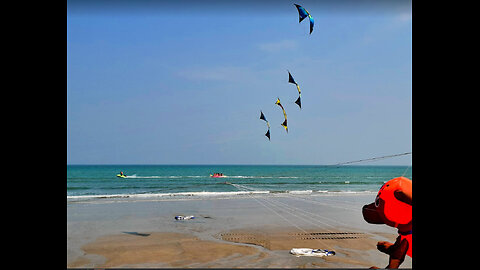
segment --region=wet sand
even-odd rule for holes
[[[356,195],[324,195],[314,196],[300,195],[261,197],[220,198],[173,200],[156,200],[152,199],[136,200],[98,200],[67,203],[67,267],[146,267],[167,268],[172,267],[187,268],[296,268],[300,267],[315,268],[367,268],[371,266],[384,267],[388,264],[388,256],[375,249],[377,241],[395,241],[396,229],[383,225],[372,225],[363,221],[360,210],[362,205],[373,200],[374,195],[370,194]],[[297,257],[288,253],[293,248],[317,248],[335,250],[335,256],[323,257]],[[194,215],[196,219],[179,221],[173,218],[177,215]],[[408,256],[400,268],[410,268],[413,260]]]

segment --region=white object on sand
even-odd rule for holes
[[[320,249],[300,248],[292,248],[290,252],[292,254],[297,256],[295,257],[306,256],[316,256],[320,257],[327,256],[331,256],[335,255],[335,251],[332,251]]]
[[[175,219],[178,220],[184,220],[193,219],[196,217],[192,216],[186,216],[178,215],[180,216],[175,216]]]

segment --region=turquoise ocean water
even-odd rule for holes
[[[218,195],[227,196],[241,195],[242,192],[259,191],[273,193],[354,193],[377,192],[383,183],[393,178],[404,175],[412,180],[412,168],[407,166],[306,166],[294,165],[290,166],[246,165],[107,165],[67,165],[67,199],[90,198],[119,197],[139,197],[160,196],[165,197],[188,196],[214,196]],[[220,172],[227,176],[223,178],[211,178],[210,173]],[[115,176],[122,170],[128,178],[119,178]]]

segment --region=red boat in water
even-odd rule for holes
[[[215,178],[221,178],[228,177],[222,174],[224,173],[215,173],[213,174],[214,175],[210,174],[210,177]]]

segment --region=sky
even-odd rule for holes
[[[67,164],[286,164],[325,165],[412,151],[412,24],[411,1],[348,0],[330,1],[177,1],[110,1],[68,0],[67,9]],[[304,6],[315,19],[314,31],[310,36],[308,18],[300,23],[294,3]],[[411,155],[364,164],[369,165],[411,165]],[[288,69],[302,90],[302,109],[294,103],[298,96],[297,88],[288,82]],[[288,116],[288,134],[280,124],[284,121],[281,108],[274,103],[278,97],[281,101]],[[261,109],[269,121],[271,128],[271,142],[264,135],[267,130],[266,123],[259,119]]]

